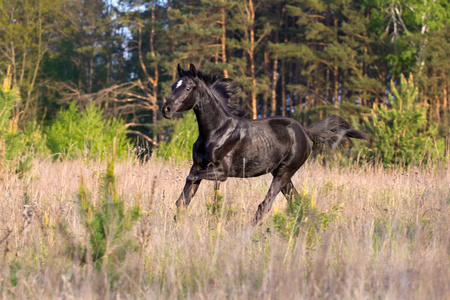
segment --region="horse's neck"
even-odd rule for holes
[[[194,111],[196,115],[197,120],[199,129],[199,136],[206,137],[213,133],[225,123],[231,117],[229,113],[227,113],[220,103],[214,97],[210,92],[199,93],[200,100],[199,98],[198,102],[198,106],[194,107]]]

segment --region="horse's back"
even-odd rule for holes
[[[250,127],[254,128],[257,132],[262,130],[272,134],[279,142],[286,143],[296,143],[298,147],[308,149],[305,148],[311,147],[311,142],[307,130],[297,121],[291,118],[278,116],[263,118],[250,121]]]

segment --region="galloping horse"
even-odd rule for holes
[[[177,207],[187,207],[195,194],[202,180],[224,181],[229,177],[236,177],[243,178],[259,176],[270,172],[273,176],[273,180],[263,202],[258,207],[253,223],[257,224],[270,209],[277,194],[281,191],[289,201],[298,194],[291,180],[296,171],[301,167],[310,155],[312,148],[312,144],[324,143],[334,148],[348,138],[365,139],[365,135],[361,132],[352,128],[345,120],[338,116],[330,116],[319,122],[305,128],[294,119],[278,116],[253,120],[249,120],[239,116],[239,112],[228,107],[229,99],[236,94],[236,84],[232,80],[218,76],[213,76],[201,73],[191,64],[189,70],[183,70],[178,63],[179,80],[172,85],[172,93],[162,108],[163,117],[170,119],[174,113],[194,109],[198,124],[199,136],[193,147],[193,163],[182,192],[176,203]]]

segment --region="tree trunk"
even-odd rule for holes
[[[154,62],[154,76],[153,81],[149,80],[152,84],[152,93],[154,104],[153,114],[152,119],[152,123],[156,125],[157,119],[158,108],[157,103],[157,96],[159,76],[158,66],[157,62]],[[149,41],[150,45],[150,49],[153,60],[156,56],[154,48],[155,18],[155,1],[152,1],[151,8],[151,18],[152,24]],[[155,130],[153,133],[152,137],[153,141],[156,141],[157,137]]]
[[[271,105],[271,114],[272,116],[276,115],[276,94],[277,76],[278,62],[278,58],[275,56],[273,64],[272,77],[272,86]]]
[[[256,85],[255,65],[254,60],[254,55],[253,51],[251,51],[249,56],[250,62],[250,67],[252,83],[251,97],[252,111],[252,118],[255,119],[257,118],[257,104]],[[253,29],[252,32],[253,34]]]
[[[292,116],[294,109],[294,96],[292,90],[289,93],[289,114],[287,115]],[[288,64],[289,66],[289,73],[288,84],[292,84],[293,77],[292,64],[292,59],[290,59]]]
[[[221,40],[222,60],[222,64],[226,65],[227,61],[226,48],[226,17],[225,8],[221,8],[221,27],[222,31]],[[227,78],[229,77],[228,71],[225,66],[224,71],[224,77]],[[223,3],[227,2],[225,1],[227,0],[222,0]]]
[[[89,60],[88,69],[88,93],[91,94],[93,90],[93,71],[94,59],[92,56]]]
[[[257,104],[256,85],[255,62],[254,63],[255,41],[255,31],[253,26],[255,18],[255,12],[252,0],[250,0],[248,4],[249,6],[249,12],[248,16],[250,23],[251,21],[250,32],[250,47],[249,52],[250,70],[252,82],[251,100],[252,106],[252,118],[255,119],[257,118]]]
[[[443,83],[443,107],[447,109],[450,109],[450,105],[448,97],[448,83],[446,73],[445,71],[442,71]]]
[[[264,50],[264,64],[265,74],[269,79],[270,77],[270,55],[267,43],[266,44]],[[263,97],[262,116],[263,118],[267,117],[268,102],[269,92],[269,85],[266,85],[266,86],[263,92]]]
[[[286,76],[285,61],[283,58],[282,62],[281,75],[281,89],[282,107],[282,116],[286,116],[287,101],[286,96]]]
[[[342,83],[342,87],[341,102],[342,102],[346,99],[348,95],[347,94],[348,92],[347,87],[345,83],[347,82],[347,78],[348,70],[344,68],[342,77],[341,81]]]
[[[339,79],[338,81],[339,72],[337,64],[337,60],[335,58],[334,63],[333,73],[334,89],[334,106],[337,107],[339,103]],[[337,16],[335,16],[334,21],[334,25],[335,29],[334,33],[335,37],[335,41],[338,42],[338,20]]]

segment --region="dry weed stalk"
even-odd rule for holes
[[[54,162],[35,161],[29,189],[34,205],[23,209],[23,183],[12,174],[0,183],[0,247],[5,254],[0,257],[0,294],[18,298],[35,297],[109,298],[116,297],[141,298],[225,298],[244,299],[263,298],[298,299],[339,298],[450,299],[450,262],[448,256],[450,249],[450,167],[411,167],[407,170],[387,170],[380,166],[329,167],[311,162],[298,172],[293,181],[296,186],[315,198],[315,206],[321,211],[329,211],[340,202],[344,208],[324,232],[319,230],[313,242],[307,232],[300,230],[297,236],[279,234],[273,226],[273,220],[270,216],[262,226],[249,226],[254,211],[270,182],[270,176],[247,180],[230,180],[220,185],[224,204],[233,205],[233,214],[221,209],[212,219],[207,200],[214,198],[214,183],[210,182],[201,187],[192,206],[174,223],[174,202],[183,183],[176,179],[177,174],[187,172],[188,165],[174,165],[151,159],[146,163],[116,163],[117,193],[122,196],[128,208],[138,200],[145,214],[126,238],[136,239],[137,249],[120,256],[113,276],[105,271],[97,271],[91,257],[81,250],[90,241],[82,225],[76,200],[81,172],[89,178],[94,169],[81,161]],[[99,180],[85,180],[85,188],[91,197],[99,198]],[[274,213],[283,212],[287,202],[280,196],[274,204]]]

